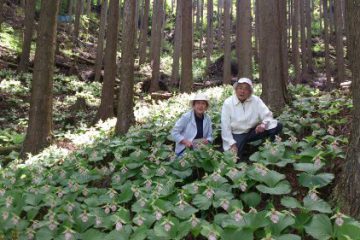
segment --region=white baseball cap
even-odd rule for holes
[[[191,107],[193,106],[193,102],[196,101],[203,101],[207,102],[208,107],[210,104],[208,97],[204,94],[203,93],[199,93],[195,95],[190,101],[190,103],[189,101]]]
[[[236,82],[235,82],[233,86],[235,90],[237,86],[242,83],[247,83],[250,87],[252,92],[253,90],[253,85],[252,81],[248,78],[241,78]]]

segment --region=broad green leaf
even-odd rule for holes
[[[106,234],[103,233],[97,230],[93,229],[90,229],[88,230],[84,233],[81,235],[82,239],[93,240],[103,239],[104,238]]]
[[[323,163],[319,164],[321,165],[316,165],[313,163],[295,163],[297,164],[293,164],[295,170],[305,172],[312,174],[313,174],[320,170],[325,164]]]
[[[187,219],[191,217],[194,213],[198,212],[198,209],[195,208],[190,205],[185,205],[187,206],[183,209],[179,208],[178,206],[173,209],[175,210],[173,210],[175,214],[175,216],[181,219]]]
[[[301,237],[297,235],[291,234],[285,234],[278,237],[273,238],[276,240],[301,240]]]
[[[328,203],[321,199],[319,199],[315,201],[310,198],[311,197],[306,196],[303,201],[304,203],[304,208],[310,211],[317,211],[321,213],[331,213],[332,211],[331,207]]]
[[[329,184],[333,180],[334,176],[333,174],[327,173],[322,173],[315,175],[310,174],[306,173],[301,173],[298,178],[300,185],[309,188],[318,187],[320,188],[325,186]]]
[[[344,223],[340,226],[339,226],[336,224],[334,224],[334,231],[336,235],[337,239],[343,240],[354,239],[359,239],[360,237],[360,223],[354,220],[349,218],[345,218],[344,221]]]
[[[208,210],[210,207],[212,203],[212,199],[208,199],[207,197],[203,195],[197,194],[193,200],[193,204],[199,209],[202,210]]]
[[[274,195],[280,195],[287,194],[291,192],[291,187],[288,181],[287,180],[279,182],[275,187],[268,187],[264,185],[257,185],[256,187],[260,192],[269,194]]]
[[[318,215],[314,215],[310,223],[309,224],[305,226],[305,231],[314,238],[320,240],[326,240],[332,238],[333,232],[332,225],[330,220],[329,217],[323,214],[316,214]]]
[[[244,203],[250,207],[255,207],[261,202],[261,198],[260,194],[259,194],[255,192],[250,192],[248,193],[244,193],[240,195],[241,201],[242,199]]]
[[[268,186],[270,187],[274,187],[278,182],[284,179],[285,179],[285,175],[272,170],[269,171],[263,176],[258,172],[254,169],[252,169],[248,172],[248,176],[254,180],[264,183]]]
[[[221,236],[222,239],[231,240],[240,240],[238,239],[245,240],[250,240],[254,239],[253,233],[251,230],[247,229],[238,229],[226,228],[222,231]]]
[[[300,203],[297,201],[298,200],[292,197],[286,196],[281,199],[281,204],[284,206],[288,208],[300,208],[302,207]]]

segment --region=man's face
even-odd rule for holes
[[[235,90],[236,94],[236,95],[240,101],[244,101],[250,97],[251,93],[251,87],[246,83],[242,83],[238,84],[238,85]]]

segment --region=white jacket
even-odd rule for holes
[[[277,120],[273,119],[273,114],[260,98],[256,96],[251,96],[243,103],[240,102],[236,95],[233,95],[225,100],[222,108],[221,121],[222,137],[223,143],[223,147],[225,151],[229,150],[231,146],[236,142],[234,139],[232,134],[240,134],[249,132],[253,128],[257,126],[258,124],[263,123],[265,124],[265,129],[267,130],[277,127]]]
[[[185,149],[185,145],[181,144],[180,142],[185,139],[190,140],[188,141],[193,141],[197,134],[197,128],[195,119],[194,110],[192,110],[183,114],[180,119],[178,119],[176,123],[171,132],[171,134],[173,138],[176,143],[175,152],[178,153]],[[207,139],[208,141],[212,142],[213,138],[212,137],[212,123],[209,116],[206,114],[204,114],[203,127],[203,138]]]

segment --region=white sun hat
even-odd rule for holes
[[[236,82],[235,82],[233,86],[235,90],[237,86],[242,83],[247,83],[250,87],[252,92],[253,90],[253,85],[252,81],[248,78],[241,78]]]
[[[206,95],[202,93],[197,93],[199,94],[196,94],[189,102],[191,108],[193,106],[193,102],[196,101],[203,101],[207,102],[208,107],[210,104],[209,99]]]

